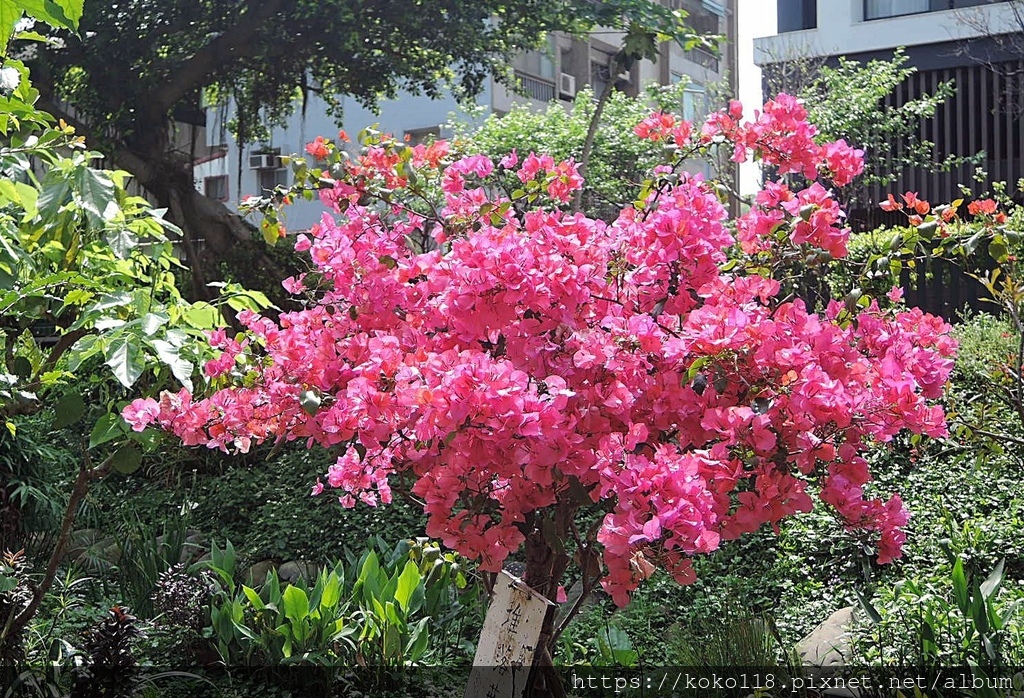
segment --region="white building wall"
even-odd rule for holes
[[[984,35],[982,28],[1003,28],[1004,32],[1019,31],[1019,25],[1013,13],[1012,3],[1003,2],[960,9],[944,10],[865,21],[863,13],[864,0],[817,0],[818,27],[814,29],[789,32],[754,40],[754,61],[759,66],[802,57],[833,56],[969,39]]]

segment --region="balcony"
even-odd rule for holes
[[[720,63],[719,58],[709,51],[699,48],[694,48],[685,51],[683,55],[685,59],[702,67],[713,72],[719,72],[720,68]]]
[[[554,83],[519,71],[515,71],[515,75],[520,84],[522,90],[525,95],[531,99],[546,103],[555,99],[555,87]]]

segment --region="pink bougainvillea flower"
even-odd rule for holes
[[[812,508],[816,498],[877,546],[880,562],[899,557],[908,515],[898,496],[874,497],[866,451],[870,443],[887,443],[902,431],[941,437],[946,429],[940,398],[956,349],[948,323],[915,309],[902,310],[896,288],[884,310],[875,300],[852,311],[838,300],[813,313],[763,270],[779,259],[845,255],[849,231],[831,187],[849,183],[863,171],[863,154],[843,141],[822,144],[799,99],[781,94],[746,121],[739,103],[711,115],[698,130],[668,114],[653,114],[635,127],[637,137],[671,145],[650,197],[603,221],[564,209],[583,182],[575,163],[536,153],[502,158],[457,154],[445,142],[399,148],[386,140],[363,149],[319,195],[332,212],[296,240],[295,249],[309,256],[316,285],[289,278],[284,288],[305,295],[303,308],[270,317],[242,311],[243,338],[214,333],[209,340],[222,353],[203,367],[215,387],[194,399],[188,390],[134,401],[122,413],[134,430],[155,424],[188,444],[233,451],[266,441],[298,440],[340,453],[312,490],[335,489],[343,506],[388,504],[397,481],[424,505],[427,533],[494,572],[517,550],[553,535],[568,538],[572,513],[592,507],[596,527],[588,572],[620,604],[660,567],[682,584],[695,580],[691,557],[714,551],[725,542]],[[684,158],[711,142],[721,142],[738,161],[756,155],[781,175],[796,174],[814,183],[798,190],[780,181],[768,183],[748,212],[732,222],[713,183],[681,171]],[[928,204],[910,193],[882,205],[926,216]],[[511,201],[504,172],[513,172],[529,193]],[[559,600],[558,579],[542,592]],[[972,213],[996,212],[976,201]]]

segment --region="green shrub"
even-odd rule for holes
[[[445,649],[438,645],[474,610],[463,602],[473,599],[461,562],[454,553],[443,553],[438,545],[425,540],[403,541],[390,550],[379,540],[358,558],[318,569],[312,588],[302,579],[283,585],[276,571],[269,572],[264,583],[252,586],[235,583],[236,554],[230,541],[223,550],[214,545],[210,563],[199,563],[215,573],[215,591],[210,602],[210,636],[226,666],[296,664],[392,667],[418,664],[430,655],[441,660],[448,658]]]

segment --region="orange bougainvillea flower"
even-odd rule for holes
[[[902,197],[906,203],[907,207],[914,209],[919,215],[926,215],[930,210],[930,204],[925,200],[919,198],[917,192],[906,192]]]
[[[995,201],[989,198],[990,199],[978,200],[971,202],[968,206],[968,212],[972,215],[992,215],[996,213],[997,205]]]

